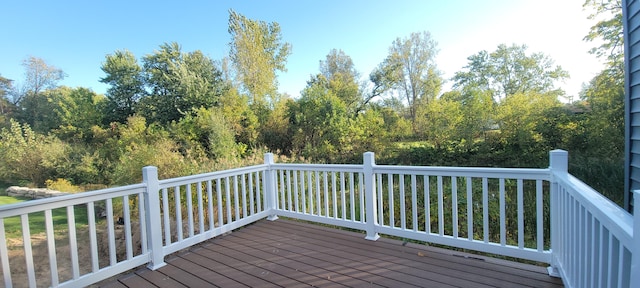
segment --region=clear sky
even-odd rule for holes
[[[104,75],[100,67],[106,55],[120,49],[127,49],[139,58],[156,50],[162,43],[174,41],[182,45],[183,51],[200,50],[213,59],[219,60],[228,54],[230,37],[227,31],[228,12],[230,8],[252,19],[277,22],[281,25],[283,40],[291,43],[293,50],[287,62],[288,72],[279,74],[280,91],[297,97],[311,75],[319,72],[319,60],[324,60],[331,49],[341,49],[352,58],[357,69],[364,78],[387,56],[389,47],[394,39],[407,37],[412,32],[429,31],[438,45],[437,65],[447,80],[466,65],[468,57],[482,50],[494,51],[499,44],[527,44],[530,52],[544,52],[571,74],[571,79],[561,85],[569,95],[578,96],[582,83],[586,83],[602,68],[602,64],[587,51],[595,45],[582,40],[595,21],[587,19],[588,12],[582,9],[583,0],[474,0],[442,1],[438,0],[396,1],[329,0],[319,1],[139,1],[131,0],[57,1],[7,0],[0,7],[0,25],[3,29],[0,51],[0,75],[20,82],[23,78],[22,60],[29,56],[38,57],[66,72],[68,76],[61,84],[73,87],[80,86],[90,88],[99,93],[104,93],[108,87],[98,81]]]

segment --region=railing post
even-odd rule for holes
[[[565,229],[561,225],[559,215],[560,215],[559,198],[559,188],[557,178],[560,175],[566,175],[568,172],[568,152],[560,149],[549,151],[551,180],[550,191],[550,223],[551,259],[551,265],[548,269],[549,276],[560,277],[560,274],[558,270],[558,259],[560,251],[560,239],[559,237],[561,229]]]
[[[146,222],[148,248],[151,252],[150,262],[147,267],[153,271],[166,265],[164,261],[164,256],[162,240],[162,233],[159,190],[159,184],[157,167],[151,166],[147,166],[142,168],[143,177],[143,181],[146,185],[144,204],[146,212],[145,220]]]
[[[640,284],[640,190],[633,190],[633,208],[634,206],[633,213],[633,229],[632,250],[631,269],[630,273],[631,277],[630,282],[630,287],[636,287],[636,285]]]
[[[269,211],[269,215],[266,219],[272,221],[279,219],[276,213],[276,201],[275,172],[274,174],[271,167],[274,163],[274,158],[272,153],[265,153],[264,158],[264,163],[268,165],[268,166],[265,172],[265,180],[264,178],[265,187],[264,188],[267,211]]]
[[[363,165],[365,202],[366,216],[366,235],[365,239],[374,241],[379,238],[377,231],[378,222],[377,221],[377,197],[375,189],[375,183],[373,169],[375,165],[375,154],[372,152],[367,152],[363,154]]]

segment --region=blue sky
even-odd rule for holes
[[[0,48],[0,75],[14,80],[19,84],[23,78],[22,60],[29,56],[41,57],[49,64],[64,70],[68,75],[61,85],[88,87],[99,93],[105,93],[107,87],[98,81],[104,75],[100,67],[106,55],[120,49],[128,49],[139,58],[154,51],[162,43],[175,41],[182,45],[183,51],[201,50],[210,57],[217,60],[227,55],[230,37],[227,31],[228,12],[230,8],[252,19],[277,22],[281,25],[283,40],[292,44],[292,53],[287,62],[288,72],[279,74],[280,91],[297,97],[312,74],[318,73],[318,66],[331,49],[341,49],[352,58],[357,69],[364,78],[387,56],[389,47],[394,39],[407,37],[412,32],[429,31],[438,45],[439,52],[436,61],[445,78],[449,78],[467,64],[466,58],[483,50],[494,51],[500,43],[529,45],[529,52],[544,52],[571,74],[571,79],[561,84],[567,93],[576,97],[582,84],[588,82],[602,67],[601,63],[587,52],[594,44],[581,41],[594,21],[586,19],[588,13],[582,9],[583,0],[485,0],[437,1],[433,0],[411,1],[195,1],[50,1],[10,0],[4,2],[0,11],[0,27],[4,27]]]

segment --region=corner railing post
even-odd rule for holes
[[[631,269],[630,273],[631,277],[630,282],[630,287],[637,287],[638,284],[640,284],[640,190],[633,190],[633,229],[632,250]]]
[[[264,186],[266,204],[266,208],[269,213],[268,220],[273,221],[278,219],[276,208],[276,201],[275,172],[274,174],[271,167],[274,163],[274,157],[272,153],[265,153],[264,158],[264,163],[267,164],[267,168],[265,172]]]
[[[551,265],[548,269],[549,276],[560,277],[560,274],[558,270],[558,257],[560,257],[559,253],[562,253],[562,248],[560,245],[560,229],[564,229],[561,225],[559,201],[560,199],[558,182],[557,177],[568,173],[568,152],[563,150],[558,149],[549,151],[551,180],[550,191],[550,227],[551,255]]]
[[[147,233],[147,239],[148,247],[151,251],[150,263],[148,265],[148,269],[155,270],[166,265],[164,261],[164,256],[162,241],[162,233],[160,205],[158,172],[155,166],[148,166],[142,168],[143,177],[143,181],[146,185],[144,204],[146,217],[145,217]]]
[[[378,223],[377,220],[377,197],[375,189],[374,176],[373,169],[375,165],[375,154],[372,152],[366,152],[363,156],[364,190],[365,195],[366,223],[366,239],[376,241],[379,237],[377,230]]]

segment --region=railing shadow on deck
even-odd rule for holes
[[[156,167],[143,167],[143,183],[48,199],[38,200],[0,207],[0,261],[4,286],[11,287],[17,283],[25,283],[32,287],[47,285],[55,287],[85,286],[145,264],[151,269],[163,267],[165,256],[264,218],[275,220],[280,216],[366,231],[366,239],[375,240],[383,234],[550,264],[548,273],[562,278],[566,287],[630,287],[639,282],[640,235],[639,221],[567,172],[567,151],[555,150],[550,152],[550,167],[546,169],[431,167],[376,165],[373,152],[364,153],[362,165],[309,164],[286,164],[274,163],[272,154],[265,154],[265,164],[171,179],[158,180]],[[29,219],[44,213],[45,230],[40,237],[35,237]],[[66,220],[62,223],[51,216],[60,209],[66,210]],[[77,213],[86,216],[86,225],[76,225]],[[18,225],[22,233],[4,229]],[[640,195],[634,207],[640,210]]]

